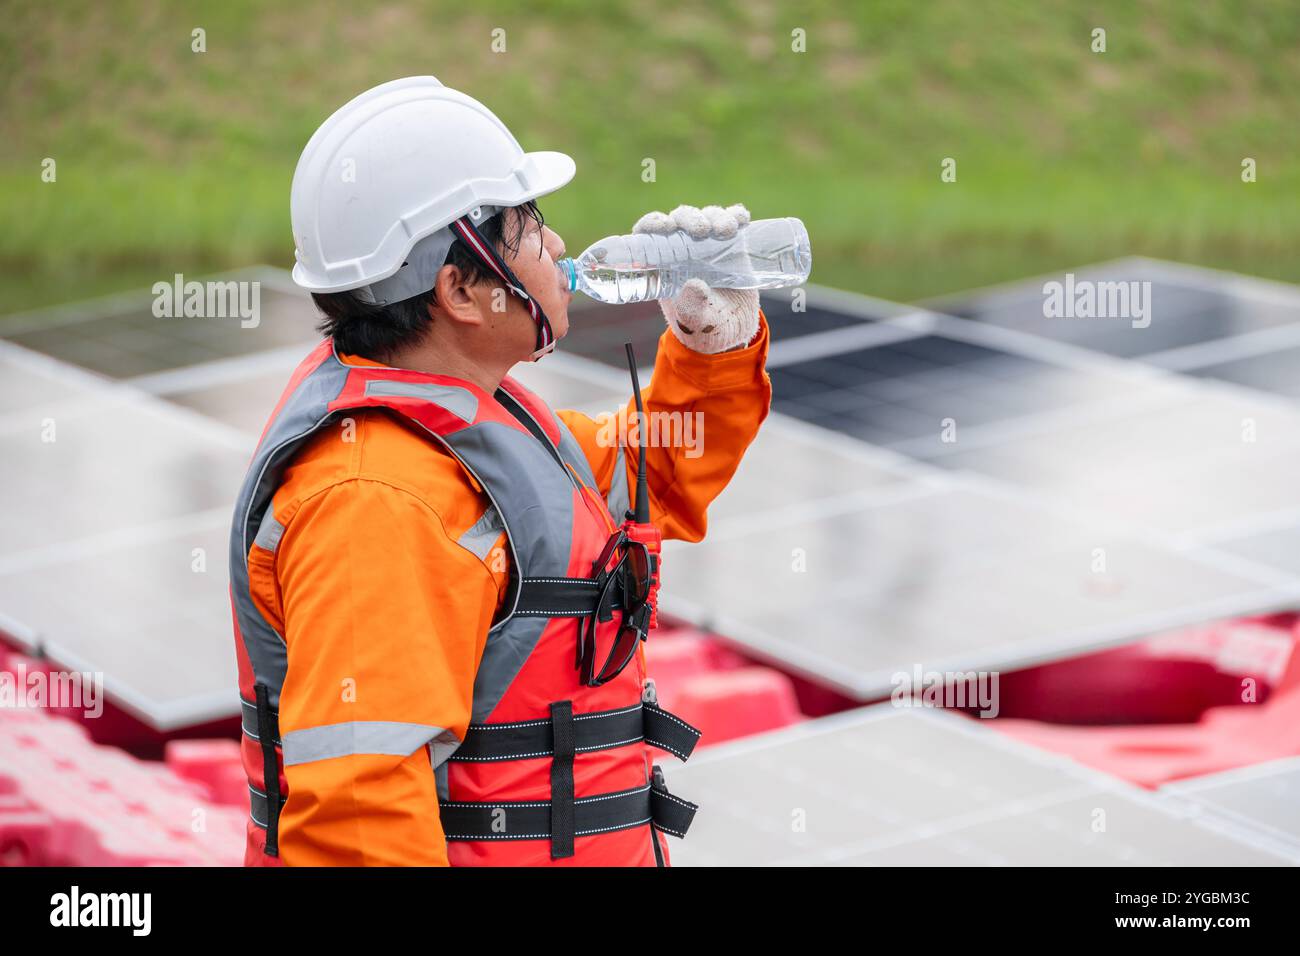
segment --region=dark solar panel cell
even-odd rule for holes
[[[1300,398],[1300,346],[1200,368],[1191,373],[1200,376],[1223,380],[1295,398]]]
[[[910,340],[834,355],[770,369],[774,390],[774,407],[780,412],[878,444],[889,444],[939,434],[949,417],[962,426],[980,425],[1106,397],[1115,387],[1107,377],[1065,368],[941,336],[924,336]]]

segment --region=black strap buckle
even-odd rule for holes
[[[662,770],[658,765],[654,765],[651,778],[651,810],[654,828],[680,838],[684,838],[698,809],[698,805],[674,795],[668,791]]]

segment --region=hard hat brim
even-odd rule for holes
[[[528,201],[558,190],[569,183],[576,173],[576,162],[566,154],[553,151],[537,151],[524,154],[525,158],[537,173],[538,181],[535,187],[531,182],[529,188],[530,195],[520,202]]]
[[[323,277],[305,268],[302,263],[296,263],[292,272],[293,281],[308,292],[322,293],[348,291],[382,281],[398,272],[413,248],[421,241],[441,230],[479,206],[517,206],[558,190],[571,181],[576,173],[576,163],[569,155],[554,151],[535,151],[523,154],[510,176],[503,180],[491,182],[480,181],[467,185],[465,193],[454,214],[432,223],[408,236],[403,247],[388,267],[361,279],[356,273],[370,273],[375,257],[371,257],[368,267],[358,262],[329,270],[351,275],[336,281],[323,281]]]

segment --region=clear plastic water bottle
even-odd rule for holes
[[[774,289],[802,284],[811,272],[811,247],[804,224],[794,217],[754,221],[742,228],[730,239],[694,238],[680,231],[666,235],[636,234],[609,237],[593,244],[579,256],[557,262],[565,287],[605,303],[622,304],[675,297],[689,280],[697,277],[713,287],[744,289]]]

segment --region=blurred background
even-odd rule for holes
[[[774,411],[711,515],[705,542],[667,548],[661,622],[646,650],[664,704],[705,731],[700,752],[669,772],[674,790],[706,807],[674,858],[683,864],[1294,864],[1300,861],[1300,278],[1300,22],[1294,3],[1062,2],[681,3],[385,4],[28,3],[9,0],[0,26],[0,612],[0,864],[239,864],[249,810],[229,620],[225,543],[235,491],[261,427],[291,371],[313,343],[314,308],[292,283],[288,191],[298,154],[324,117],[366,87],[428,72],[494,109],[527,148],[569,152],[579,174],[540,206],[571,252],[675,205],[744,202],[757,218],[799,216],[811,235],[815,266],[807,289],[765,293]],[[574,302],[572,330],[555,354],[514,374],[553,405],[597,413],[627,399],[622,342],[634,341],[646,382],[664,324],[654,303],[620,307]],[[155,315],[151,287],[178,274],[259,285],[259,321]],[[1146,317],[1048,318],[1044,284],[1077,280],[1145,284]],[[102,710],[72,702],[16,707],[4,690],[74,671],[99,675]]]
[[[720,3],[551,2],[524,12],[509,2],[280,5],[148,2],[42,4],[9,0],[0,28],[0,204],[6,220],[0,239],[0,298],[11,311],[153,282],[159,269],[198,273],[258,263],[292,265],[286,192],[299,151],[323,118],[358,92],[396,76],[429,73],[489,104],[528,149],[560,149],[577,159],[578,179],[542,205],[572,249],[629,227],[645,211],[679,204],[745,201],[757,217],[799,214],[817,241],[815,282],[906,301],[1124,255],[1143,254],[1293,280],[1300,272],[1294,252],[1300,219],[1300,21],[1291,2],[1021,2]],[[38,175],[44,157],[58,160],[56,189]],[[1243,188],[1241,161],[1256,159],[1258,182]],[[957,159],[957,183],[940,183],[940,163]],[[1091,53],[1093,29],[1106,29],[1106,53]],[[191,52],[195,28],[206,30],[206,53]],[[656,182],[641,181],[645,158],[656,161]],[[805,53],[792,52],[794,30],[804,30]],[[494,30],[504,30],[505,52],[493,52]]]

